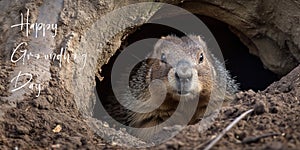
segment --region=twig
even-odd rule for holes
[[[223,137],[226,133],[227,132],[236,124],[247,115],[252,112],[253,112],[254,109],[251,109],[247,111],[242,114],[238,117],[230,124],[220,133],[222,134],[219,134],[207,147],[203,150],[209,150]]]
[[[258,142],[260,139],[265,138],[272,136],[278,136],[281,134],[277,133],[269,133],[262,135],[253,137],[253,136],[251,137],[247,137],[242,140],[242,143],[246,143],[245,144]]]
[[[212,137],[212,138],[208,140],[203,143],[202,143],[196,147],[192,149],[194,150],[203,149],[201,148],[207,145],[216,138],[214,137]]]

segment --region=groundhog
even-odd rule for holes
[[[132,111],[128,112],[127,123],[129,126],[137,128],[145,128],[157,126],[171,117],[175,111],[179,112],[174,121],[171,121],[168,125],[180,124],[186,122],[190,109],[196,105],[196,109],[193,113],[190,120],[187,121],[188,124],[195,124],[202,118],[207,108],[208,109],[216,109],[217,105],[209,108],[207,107],[210,101],[222,101],[225,95],[225,99],[232,99],[234,94],[237,90],[237,86],[232,78],[231,79],[223,64],[213,56],[207,48],[206,44],[200,36],[190,35],[179,38],[175,36],[166,36],[158,40],[154,47],[153,51],[147,59],[141,63],[130,77],[129,90],[131,96],[132,96],[139,102],[144,102],[141,104],[130,102],[134,100],[129,100],[128,107],[142,110],[148,108],[152,108],[152,105],[159,103],[159,106],[153,106],[154,110],[150,112],[142,113]],[[220,75],[226,78],[225,89],[224,94],[222,95],[220,86],[216,77]],[[160,86],[160,84],[149,84],[154,81],[160,81],[165,86]],[[214,92],[217,96],[212,99],[211,94],[214,89],[218,92]],[[178,108],[179,101],[183,101],[183,107]],[[163,101],[157,100],[163,98]],[[144,133],[135,133],[138,134],[146,134]]]

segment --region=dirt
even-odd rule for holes
[[[197,125],[189,127],[173,139],[163,145],[159,146],[159,148],[193,148],[195,147],[200,148],[205,148],[206,144],[214,137],[216,136],[236,118],[245,111],[254,108],[254,112],[240,121],[214,146],[214,149],[275,149],[273,150],[282,149],[298,149],[300,144],[300,123],[299,119],[300,115],[300,100],[299,102],[300,94],[300,65],[297,68],[279,81],[272,84],[264,91],[255,92],[251,90],[243,92],[239,92],[237,95],[237,99],[228,105],[223,107],[219,116],[212,126],[207,131],[202,134],[197,133]]]
[[[85,118],[79,111],[70,89],[66,85],[70,86],[71,74],[68,69],[61,71],[53,62],[50,69],[49,86],[41,91],[41,95],[35,99],[35,93],[31,94],[24,94],[23,99],[11,98],[13,99],[6,99],[12,94],[8,90],[12,74],[23,68],[21,65],[15,66],[10,63],[5,63],[3,60],[8,58],[11,50],[14,45],[10,43],[10,40],[17,43],[25,38],[10,30],[8,26],[4,26],[0,29],[6,34],[1,35],[1,48],[5,50],[0,56],[1,60],[0,83],[0,149],[113,149],[122,149],[126,147],[117,145],[114,140],[123,140],[132,144],[136,140],[124,131],[117,131],[101,121],[98,122],[98,134],[93,130],[89,124],[93,120]],[[240,121],[212,148],[215,149],[297,149],[300,145],[300,66],[299,66],[279,81],[272,84],[264,91],[255,92],[250,90],[237,93],[237,99],[223,107],[218,117],[210,128],[206,131],[202,133],[198,132],[199,125],[189,126],[176,136],[163,144],[149,149],[202,149],[227,126],[242,113],[250,109],[255,108],[254,112]],[[80,4],[75,4],[71,1],[66,1],[63,7],[69,10],[60,14],[60,22],[63,26],[59,31],[61,36],[56,39],[57,47],[59,47],[64,36],[74,31],[81,35],[84,29],[88,28],[101,14],[113,8],[113,6],[100,3],[101,1],[84,1]],[[5,25],[12,24],[11,20],[19,15],[19,11],[10,11],[6,6],[5,11],[10,12],[4,21]],[[73,23],[70,18],[74,17],[71,10],[73,5],[82,8],[81,14],[76,18],[78,22]],[[39,2],[27,1],[23,3],[36,3],[36,5],[17,6],[12,4],[16,10],[27,10],[24,8],[39,7]],[[103,140],[99,135],[103,134],[111,136],[117,135],[120,139],[115,139],[111,141]],[[31,14],[37,13],[38,9],[32,9]],[[98,7],[90,7],[92,2]],[[75,39],[79,41],[80,38],[75,36]],[[141,142],[136,144],[144,144]],[[37,19],[33,17],[32,20]]]
[[[186,149],[197,148],[202,149],[229,124],[237,117],[244,112],[250,109],[255,108],[254,112],[240,121],[212,148],[215,149],[297,149],[300,145],[300,89],[300,65],[297,68],[279,81],[272,84],[264,91],[255,92],[251,90],[238,93],[236,100],[223,107],[219,116],[210,128],[202,134],[198,132],[199,125],[189,126],[174,138],[161,145],[154,147],[156,149]],[[15,108],[2,104],[0,110],[5,114],[1,117],[0,136],[0,149],[90,149],[123,148],[113,143],[104,141],[87,125],[86,121],[77,110],[75,105],[63,99],[70,99],[69,94],[63,90],[56,89],[55,96],[52,90],[45,90],[41,92],[42,96],[36,99],[30,98],[17,102]],[[61,126],[61,130],[54,130],[58,125]],[[55,83],[50,88],[55,89]]]

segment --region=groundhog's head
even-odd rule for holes
[[[151,58],[155,58],[150,61],[150,69],[149,74],[150,80],[158,79],[163,81],[167,87],[167,94],[173,98],[171,99],[178,100],[183,99],[185,100],[196,99],[197,97],[210,96],[212,85],[212,75],[214,71],[211,63],[210,62],[210,57],[207,50],[207,46],[200,36],[187,36],[180,38],[173,36],[166,36],[168,37],[163,37],[155,44],[154,51],[151,56]]]

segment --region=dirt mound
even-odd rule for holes
[[[197,133],[198,126],[191,126],[186,129],[180,134],[165,144],[158,147],[161,148],[195,148],[193,147],[201,148],[205,148],[206,144],[210,142],[211,139],[215,137],[235,119],[241,114],[246,111],[254,108],[254,112],[243,119],[235,126],[216,144],[214,148],[219,149],[277,149],[297,149],[300,145],[300,123],[299,119],[300,115],[300,100],[299,102],[300,94],[300,65],[297,68],[279,81],[272,84],[264,91],[255,93],[255,92],[251,90],[238,93],[236,100],[222,109],[220,115],[211,127],[205,132],[201,134]]]

